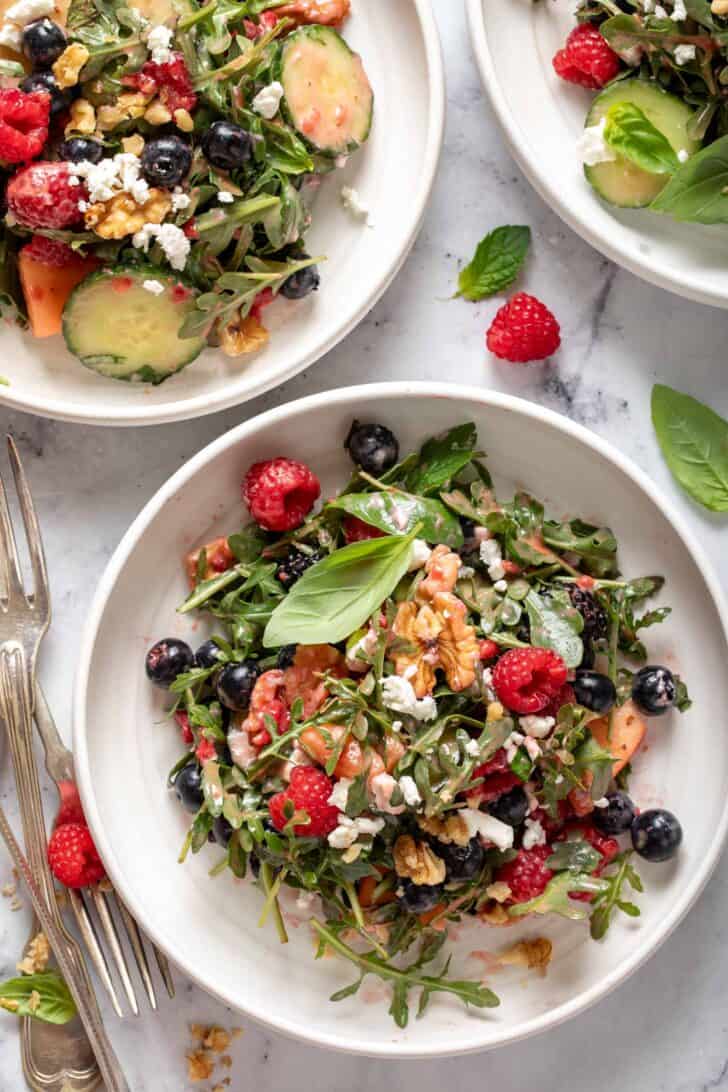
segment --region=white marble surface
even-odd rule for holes
[[[165,478],[202,446],[238,422],[273,405],[334,386],[395,378],[450,379],[520,394],[563,412],[612,440],[672,494],[728,582],[728,564],[721,549],[724,520],[708,517],[676,494],[660,458],[649,423],[649,391],[655,378],[682,387],[728,414],[728,387],[725,383],[728,314],[678,300],[613,267],[564,227],[530,188],[509,157],[484,96],[471,55],[463,12],[457,0],[436,0],[449,81],[446,147],[432,203],[416,248],[393,287],[355,333],[317,365],[281,389],[239,409],[202,420],[139,431],[81,428],[0,410],[0,431],[10,430],[19,442],[37,501],[49,555],[56,621],[43,650],[41,675],[60,724],[67,733],[76,639],[97,579],[126,526]],[[134,1092],[186,1092],[183,1058],[188,1021],[245,1024],[245,1034],[236,1044],[232,1089],[289,1092],[314,1084],[321,1092],[362,1092],[396,1086],[407,1092],[434,1092],[445,1084],[454,1092],[484,1084],[508,1092],[531,1088],[578,1088],[583,1092],[606,1092],[616,1088],[649,1092],[695,1092],[728,1088],[728,1009],[724,985],[728,976],[728,863],[725,859],[691,915],[645,968],[602,1004],[548,1036],[490,1054],[441,1062],[396,1064],[330,1054],[292,1042],[239,1019],[178,976],[178,1001],[164,1004],[160,1018],[108,1023]],[[488,228],[504,222],[531,224],[535,242],[523,285],[550,304],[561,321],[565,345],[553,367],[524,368],[494,364],[484,352],[483,334],[497,303],[446,302],[458,267]],[[0,900],[0,977],[13,969],[27,926],[27,910],[11,914],[7,901]],[[14,1018],[0,1013],[0,1089],[17,1092],[23,1088]],[[0,782],[0,799],[14,812],[13,792],[6,768]],[[0,851],[0,887],[10,874]]]

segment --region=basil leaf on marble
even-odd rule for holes
[[[728,422],[707,406],[693,398],[669,387],[657,384],[652,390],[652,419],[658,441],[666,462],[677,482],[695,501],[712,511],[728,511]],[[726,164],[728,170],[728,154]]]
[[[70,1021],[76,1014],[76,1005],[63,978],[54,969],[10,979],[0,984],[0,1007],[19,1016],[29,1016],[49,1023],[61,1025]]]
[[[407,535],[390,536],[354,543],[334,552],[308,569],[273,612],[264,632],[263,643],[267,648],[296,643],[308,644],[335,643],[344,639],[367,621],[372,614],[393,591],[408,569],[412,542],[421,529],[418,525]]]
[[[728,222],[728,134],[718,139],[693,155],[675,171],[672,177],[649,206],[652,211],[668,214],[675,220],[711,224]]]
[[[471,422],[466,422],[426,441],[419,454],[418,464],[408,477],[407,486],[413,493],[426,494],[445,488],[458,473],[472,461],[477,442],[477,427]]]
[[[532,590],[526,597],[525,602],[530,624],[531,643],[536,646],[550,649],[560,655],[569,669],[579,667],[583,657],[584,647],[580,634],[583,629],[583,617],[572,605],[568,592],[552,591],[547,599]]]
[[[458,281],[458,296],[462,296],[471,301],[478,301],[503,290],[512,284],[516,278],[524,262],[531,241],[531,232],[529,227],[507,225],[496,228],[481,240],[470,263],[461,270]]]
[[[443,543],[456,549],[464,543],[463,534],[458,520],[440,501],[403,492],[379,492],[342,495],[330,503],[327,507],[341,510],[391,535],[408,534],[416,524],[420,524],[420,536],[428,542]]]
[[[644,170],[654,174],[671,174],[680,166],[677,154],[668,140],[649,120],[642,110],[630,102],[621,102],[613,105],[607,113],[604,134],[604,141],[615,151]]]

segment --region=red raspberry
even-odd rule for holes
[[[134,88],[147,95],[158,95],[162,103],[172,114],[180,108],[191,112],[196,107],[197,97],[186,65],[182,53],[174,53],[171,60],[162,64],[158,64],[148,60],[137,73],[123,77],[122,82],[125,86]]]
[[[501,703],[509,709],[520,714],[534,714],[543,711],[556,694],[560,692],[567,679],[567,668],[561,657],[551,650],[542,648],[510,649],[500,658],[493,669],[493,686]]]
[[[515,774],[509,770],[501,773],[495,773],[488,775],[482,783],[467,793],[468,801],[471,805],[476,801],[480,803],[490,803],[517,786],[522,784],[522,780]],[[474,776],[484,776],[476,770]]]
[[[33,235],[31,241],[22,248],[22,252],[29,258],[43,265],[61,268],[75,263],[81,260],[81,256],[70,247],[63,243],[40,235]]]
[[[0,160],[13,164],[30,161],[40,155],[48,138],[51,97],[47,91],[35,91],[26,93],[17,88],[0,88]]]
[[[486,334],[486,343],[489,351],[499,358],[516,363],[524,363],[545,359],[557,351],[561,343],[559,324],[547,307],[536,298],[520,291],[500,308]]]
[[[30,227],[63,228],[77,222],[80,217],[78,201],[85,196],[86,190],[80,183],[72,184],[69,165],[62,162],[37,162],[19,170],[8,184],[6,194],[8,209],[20,223]]]
[[[620,69],[620,58],[611,48],[597,27],[589,23],[583,23],[572,30],[567,39],[564,47],[554,55],[552,63],[557,75],[567,81],[597,91],[617,76]]]
[[[347,544],[382,537],[384,532],[356,517],[352,516],[347,516],[344,520],[342,526],[343,532]]]
[[[495,642],[489,639],[483,639],[479,641],[479,659],[482,661],[488,661],[493,659],[498,655],[499,647]]]
[[[575,694],[570,684],[566,683],[554,697],[550,701],[544,710],[544,715],[551,716],[556,718],[560,709],[564,705],[575,703]]]
[[[214,743],[202,737],[195,750],[195,755],[200,764],[203,765],[207,762],[215,758],[217,753]]]
[[[526,902],[542,894],[554,872],[546,867],[545,862],[552,852],[550,845],[538,845],[529,850],[521,849],[513,860],[501,866],[495,873],[495,881],[506,883],[512,891],[508,901],[513,904]]]
[[[174,718],[180,729],[182,740],[185,744],[190,745],[195,741],[187,712],[178,709],[174,714]]]
[[[509,765],[507,755],[504,748],[500,748],[487,762],[477,768],[474,772],[473,776],[478,778],[485,777],[495,773],[501,773],[509,769]]]
[[[58,783],[58,788],[61,800],[61,805],[55,821],[55,827],[71,824],[80,824],[85,826],[86,822],[77,787],[73,781],[63,781]]]
[[[68,823],[56,828],[51,837],[48,848],[48,860],[52,873],[65,887],[80,888],[98,883],[105,875],[105,871],[87,826],[80,823]]]
[[[246,474],[242,487],[243,497],[254,520],[264,529],[272,531],[288,531],[300,526],[321,492],[319,481],[305,464],[287,458],[280,457],[254,464]]]
[[[296,811],[305,811],[311,822],[298,824],[293,829],[295,834],[304,837],[326,837],[338,824],[338,809],[328,803],[334,784],[321,769],[299,766],[293,769],[288,788],[272,797],[269,802],[269,810],[273,824],[281,832],[288,821],[284,813],[284,807],[287,801],[291,801]]]
[[[260,321],[262,311],[268,306],[275,301],[275,296],[271,288],[265,288],[256,295],[253,305],[251,306],[250,313],[252,316]]]

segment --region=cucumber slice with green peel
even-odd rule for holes
[[[371,127],[373,108],[373,92],[360,58],[333,28],[316,25],[301,28],[287,37],[280,47],[275,74],[285,90],[281,108],[286,118],[309,147],[319,154],[333,157],[350,153],[367,140]]]
[[[631,79],[618,82],[599,94],[593,102],[584,127],[598,126],[611,107],[619,103],[631,103],[642,111],[655,128],[663,134],[678,155],[682,152],[691,155],[701,147],[701,142],[693,140],[688,136],[688,124],[694,110],[681,99],[659,87],[656,83],[641,79]],[[597,193],[606,201],[616,206],[628,208],[647,207],[667,183],[670,175],[650,173],[618,153],[616,160],[583,167],[585,176]]]
[[[206,337],[179,338],[179,329],[194,305],[195,291],[176,275],[149,266],[104,269],[91,274],[76,287],[66,303],[63,314],[63,333],[68,349],[87,367],[107,377],[129,381],[158,384],[193,361],[206,345]]]

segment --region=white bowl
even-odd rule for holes
[[[728,825],[728,738],[721,728],[728,705],[726,614],[717,582],[698,544],[645,475],[598,437],[554,413],[506,395],[438,384],[395,383],[343,389],[298,401],[267,413],[227,433],[188,462],[158,491],[125,535],[100,583],[83,637],[74,700],[76,766],[86,814],[112,880],[144,929],[190,977],[231,1005],[279,1030],[321,1045],[364,1054],[403,1057],[440,1056],[484,1049],[550,1028],[604,996],[657,949],[693,903],[715,865]],[[148,684],[143,669],[144,652],[155,639],[176,633],[197,645],[206,635],[198,621],[174,613],[187,591],[180,557],[194,544],[237,529],[243,519],[239,482],[250,462],[284,453],[307,461],[321,477],[325,497],[348,479],[349,467],[342,443],[354,415],[392,426],[406,452],[429,435],[462,420],[474,420],[501,494],[522,486],[546,501],[553,514],[572,513],[611,524],[620,539],[623,570],[633,575],[661,572],[669,581],[661,600],[675,607],[672,618],[648,633],[653,660],[677,667],[687,678],[695,703],[692,711],[652,723],[645,753],[637,759],[632,790],[642,807],[663,802],[678,814],[685,828],[685,844],[674,863],[643,866],[642,918],[615,920],[604,943],[591,942],[584,924],[541,918],[505,930],[473,924],[458,931],[452,966],[457,974],[483,974],[483,963],[468,954],[474,950],[498,951],[523,936],[547,935],[554,943],[554,959],[545,977],[518,969],[492,976],[492,985],[502,998],[501,1008],[475,1012],[436,997],[424,1018],[399,1031],[389,1019],[378,982],[368,980],[361,997],[332,1005],[327,996],[355,978],[350,966],[337,958],[313,962],[311,937],[304,923],[290,929],[291,943],[280,946],[273,927],[256,928],[262,900],[251,884],[206,875],[220,853],[208,848],[182,866],[176,863],[188,818],[165,788],[165,776],[181,751],[174,725],[162,718],[165,695]]]
[[[575,148],[593,94],[558,79],[550,62],[575,24],[573,0],[551,0],[542,4],[528,0],[466,0],[473,47],[485,87],[513,155],[535,189],[570,227],[610,259],[654,284],[702,303],[728,308],[728,267],[725,262],[726,228],[678,223],[645,210],[618,209],[601,202],[586,180]]]
[[[306,239],[310,254],[327,256],[321,267],[321,290],[297,304],[276,303],[265,312],[272,336],[266,348],[251,357],[228,358],[219,351],[208,350],[191,366],[157,387],[108,380],[83,367],[66,349],[61,336],[41,341],[18,329],[4,325],[0,334],[1,371],[11,385],[0,388],[0,403],[52,418],[107,425],[155,424],[196,417],[242,403],[282,383],[329,351],[369,312],[395,276],[414,243],[428,201],[438,163],[443,134],[445,87],[439,38],[430,0],[355,0],[344,32],[348,42],[362,55],[375,92],[375,120],[369,141],[345,168],[325,178],[316,199],[313,226]],[[341,186],[355,186],[371,210],[368,224],[351,216],[340,203]]]

